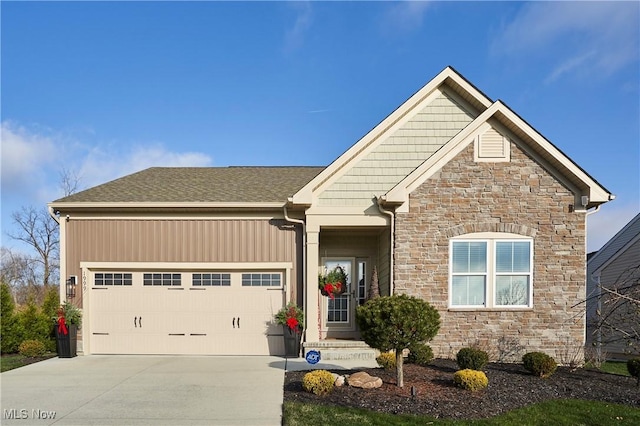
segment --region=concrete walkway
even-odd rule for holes
[[[286,359],[278,357],[154,356],[106,356],[92,355],[67,359],[55,358],[6,372],[1,374],[1,425],[266,425],[281,425],[284,374],[285,370],[338,369],[370,366],[376,361],[326,361],[311,367],[304,359]]]

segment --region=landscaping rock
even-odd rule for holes
[[[335,381],[334,384],[336,387],[341,387],[344,385],[345,381],[345,377],[343,376],[338,376]]]
[[[360,372],[352,374],[348,378],[348,382],[349,386],[361,388],[366,389],[378,388],[382,386],[382,379],[378,377],[372,376],[365,372]]]

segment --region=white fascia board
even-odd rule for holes
[[[585,185],[589,187],[589,203],[604,203],[611,200],[611,194],[580,168],[569,158],[560,151],[510,109],[499,100],[495,103],[500,105],[500,111],[505,117],[522,130],[544,150],[553,156],[554,159],[564,167]]]
[[[456,156],[468,145],[472,142],[475,136],[487,130],[490,126],[487,121],[498,109],[498,105],[494,104],[481,114],[441,148],[433,155],[425,161],[387,193],[382,199],[387,203],[406,203],[410,193],[418,187],[438,170]]]
[[[501,102],[497,100],[492,106],[480,115],[443,147],[387,193],[384,197],[384,202],[391,203],[406,204],[410,193],[423,183],[428,178],[458,154],[481,133],[485,131],[491,126],[488,122],[499,112],[507,119],[517,126],[524,132],[537,144],[571,173],[575,178],[566,177],[568,181],[579,180],[590,189],[589,198],[591,203],[603,203],[609,201],[611,194],[604,189],[573,162]],[[578,195],[576,185],[571,185],[574,192]]]
[[[308,205],[314,205],[315,196],[341,176],[348,170],[348,165],[352,163],[368,153],[377,146],[374,142],[383,142],[385,134],[391,134],[413,116],[409,114],[419,106],[427,104],[441,93],[439,89],[447,79],[451,79],[481,103],[488,108],[492,102],[483,95],[450,67],[447,67],[413,95],[363,137],[300,190],[291,198],[293,204]]]

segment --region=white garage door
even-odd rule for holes
[[[94,271],[89,275],[92,280],[90,290],[90,352],[96,354],[192,354],[215,355],[284,355],[284,350],[281,326],[273,325],[273,316],[283,305],[283,273],[278,271],[244,271],[240,272],[208,271],[186,272],[162,271],[137,271],[127,272],[105,271]]]

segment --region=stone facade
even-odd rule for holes
[[[573,211],[574,195],[539,164],[511,141],[511,162],[473,162],[473,143],[411,193],[409,213],[397,213],[395,236],[395,293],[418,296],[435,306],[441,314],[441,329],[431,344],[436,356],[451,357],[462,347],[477,344],[488,349],[493,358],[516,360],[525,352],[539,350],[554,356],[560,363],[567,352],[578,350],[583,346],[585,329],[584,306],[579,303],[585,299],[585,214]],[[533,237],[533,307],[529,309],[455,310],[448,307],[449,242],[451,237],[475,232],[507,232]]]

